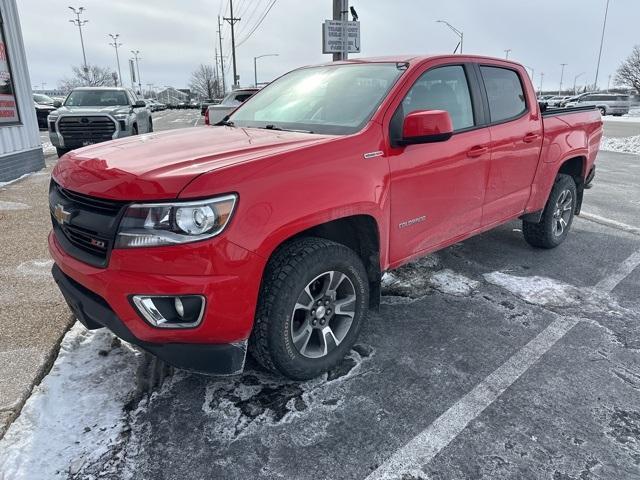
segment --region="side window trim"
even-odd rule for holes
[[[483,99],[483,103],[485,103],[486,109],[486,114],[485,114],[487,122],[486,126],[493,126],[511,122],[519,119],[530,113],[530,106],[525,85],[519,71],[516,69],[505,66],[499,65],[476,63],[476,70],[481,87]],[[484,78],[482,74],[481,67],[500,68],[514,72],[516,74],[521,86],[524,95],[525,109],[519,114],[515,116],[494,122],[491,122],[489,101],[486,86],[484,82]]]

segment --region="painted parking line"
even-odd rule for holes
[[[540,333],[464,396],[426,428],[396,452],[366,478],[366,480],[398,479],[405,475],[421,474],[421,467],[426,465],[441,451],[448,445],[475,419],[574,327],[581,321],[579,318],[559,317]],[[601,280],[595,287],[609,293],[633,271],[640,263],[640,249],[625,259],[615,270]]]
[[[587,220],[606,226],[620,230],[637,235],[640,235],[640,228],[623,223],[609,218],[604,217],[594,214],[586,212],[582,212],[579,218]]]

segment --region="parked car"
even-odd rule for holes
[[[552,97],[546,101],[548,107],[560,107],[562,102],[569,99],[571,97],[567,96],[559,96],[557,95]]]
[[[224,117],[235,110],[240,105],[250,98],[260,90],[256,88],[246,88],[244,89],[238,89],[227,94],[219,104],[209,105],[207,110],[205,113],[205,124],[209,125],[213,125],[223,120]]]
[[[546,250],[560,245],[567,237],[575,215],[580,213],[584,192],[594,177],[596,156],[602,133],[602,119],[594,107],[541,112],[529,77],[523,65],[501,59],[444,55],[348,61],[298,69],[277,79],[232,112],[222,126],[157,133],[150,142],[142,138],[122,139],[77,150],[63,157],[53,169],[49,198],[54,228],[48,239],[55,279],[77,318],[89,329],[108,327],[118,336],[158,356],[176,367],[217,374],[241,373],[248,350],[265,368],[295,379],[310,379],[336,366],[355,344],[369,309],[379,306],[382,274],[425,255],[520,217],[525,241]]]
[[[39,128],[47,128],[47,118],[50,113],[56,110],[56,107],[54,107],[54,100],[50,97],[46,95],[33,93],[33,97],[37,120]]]
[[[167,107],[165,104],[161,103],[154,99],[144,99],[147,104],[147,105],[151,110],[153,112],[165,110]]]
[[[620,116],[629,113],[630,105],[630,97],[627,95],[592,93],[579,98],[566,104],[567,107],[580,106],[595,106],[600,112],[602,116],[609,115]]]
[[[206,99],[200,103],[200,107],[201,115],[205,115],[207,109],[209,105],[215,105],[220,103],[222,101],[219,99]]]
[[[153,124],[150,112],[144,101],[138,98],[133,90],[126,88],[104,87],[81,87],[73,90],[66,98],[64,104],[57,102],[53,105],[59,108],[48,116],[48,128],[51,141],[57,150],[59,157],[73,149],[114,139],[153,131]]]

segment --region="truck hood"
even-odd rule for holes
[[[77,106],[63,106],[58,108],[56,113],[60,115],[68,114],[85,115],[94,115],[98,114],[107,115],[114,115],[118,113],[128,113],[132,110],[130,106],[87,106],[83,107]]]
[[[335,136],[257,129],[250,129],[220,126],[216,127],[197,127],[136,136],[89,146],[71,152],[60,159],[53,171],[52,176],[62,187],[80,193],[97,197],[118,200],[155,200],[175,198],[191,180],[204,173],[302,148],[318,143],[331,141]]]

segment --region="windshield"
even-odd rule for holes
[[[129,105],[126,93],[120,90],[77,90],[70,93],[64,104],[66,106],[94,106],[99,107],[106,106],[124,106]]]
[[[364,126],[403,71],[393,63],[373,63],[371,64],[354,64],[325,66],[300,69],[289,73],[270,84],[254,96],[233,113],[230,119],[236,126],[247,127],[301,130],[317,133],[330,134],[348,134],[357,132]]]
[[[54,100],[46,95],[40,94],[34,94],[33,97],[35,102],[45,104],[53,104]]]

